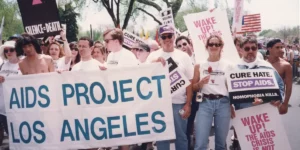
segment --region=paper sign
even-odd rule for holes
[[[238,140],[242,150],[291,150],[291,148],[283,125],[281,117],[279,114],[278,109],[270,104],[264,104],[262,105],[256,106],[244,109],[238,110],[236,112],[236,116],[233,120],[232,123],[234,127],[237,134]]]
[[[131,67],[124,69],[120,69],[114,68],[104,71],[85,72],[81,71],[74,72],[52,73],[11,77],[7,77],[3,85],[3,90],[9,129],[9,145],[10,149],[50,149],[54,150],[69,149],[84,149],[116,146],[175,139],[175,133],[172,106],[172,100],[170,92],[170,83],[168,77],[168,70],[160,64],[150,64],[141,66]]]
[[[125,30],[123,30],[124,39],[123,46],[128,49],[131,49],[132,47],[133,46],[137,43],[142,43],[146,44],[146,42],[141,38],[136,35]]]
[[[242,27],[243,10],[244,4],[244,0],[235,0],[234,14],[233,16],[232,31],[233,32],[240,32]]]
[[[235,46],[233,42],[233,38],[232,38],[230,29],[227,17],[227,14],[225,10],[215,9],[213,12],[207,11],[199,13],[190,14],[184,17],[185,22],[187,26],[189,33],[192,39],[195,53],[196,61],[197,63],[201,63],[201,60],[205,60],[208,58],[208,54],[205,45],[207,38],[211,35],[217,35],[221,36],[225,44],[224,45],[221,55],[222,59],[224,59],[232,63],[234,63],[238,61],[239,60],[239,56]]]
[[[60,20],[57,7],[56,0],[18,0],[18,4],[20,9],[21,14],[25,32],[38,38],[49,36],[59,35],[61,28]]]
[[[169,68],[169,74],[171,89],[171,94],[173,95],[177,95],[175,94],[179,93],[184,90],[190,85],[190,81],[187,78],[183,73],[179,71],[178,66],[174,60],[171,57],[167,59],[168,64]]]
[[[261,99],[265,102],[275,100],[280,100],[282,99],[276,78],[275,78],[273,70],[267,69],[251,69],[247,70],[246,69],[242,70],[234,70],[230,71],[226,74],[227,82],[228,89],[230,98],[232,103],[242,103],[253,102],[256,97]]]
[[[168,25],[173,27],[175,31],[175,25],[173,16],[172,9],[170,8],[168,8],[165,10],[160,11],[160,13],[162,20],[162,24],[164,25]]]

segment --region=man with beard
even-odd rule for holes
[[[24,54],[27,56],[19,63],[20,69],[23,75],[34,74],[45,73],[54,71],[54,63],[51,57],[46,55],[41,55],[42,50],[36,38],[28,34],[24,34],[17,40],[16,45],[16,49],[18,53]]]
[[[267,43],[267,48],[270,54],[268,60],[266,60],[272,64],[272,65],[277,71],[283,80],[285,84],[285,97],[281,107],[280,108],[280,113],[283,114],[287,113],[288,109],[288,103],[291,95],[292,87],[292,68],[290,64],[288,62],[281,58],[283,50],[283,45],[280,39],[273,39]]]
[[[274,71],[275,79],[278,84],[281,95],[282,98],[284,94],[284,83],[282,79],[278,73],[273,67],[270,63],[261,59],[257,59],[257,55],[258,51],[257,42],[256,38],[252,37],[246,37],[242,39],[240,47],[241,47],[241,51],[242,57],[240,61],[239,63],[238,61],[238,68],[241,69],[270,69]],[[249,107],[251,107],[258,104],[263,103],[262,99],[256,98],[255,98],[253,103],[244,103],[236,104],[235,107],[237,109],[241,109]],[[278,107],[279,111],[283,111],[285,106],[281,104],[281,100],[275,100],[270,103]]]

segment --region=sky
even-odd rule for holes
[[[300,0],[251,0],[250,4],[247,0],[244,3],[244,10],[250,14],[259,13],[261,14],[261,21],[262,29],[275,29],[273,30],[279,29],[283,27],[290,27],[300,25]],[[91,24],[94,28],[101,27],[99,26],[105,27],[113,24],[111,19],[109,15],[105,9],[100,10],[96,8],[92,1],[90,0],[89,1],[86,6],[83,10],[82,15],[82,19],[78,22],[82,30],[89,30]],[[137,26],[141,26],[143,25],[146,30],[148,29],[150,30],[156,27],[157,23],[153,19],[148,16],[145,22],[141,16],[136,21]],[[229,9],[234,7],[234,0],[227,0]],[[188,5],[185,1],[181,7],[181,10],[188,7]],[[224,6],[226,6],[226,0],[218,0]],[[211,3],[208,4],[211,9],[213,7],[212,0],[207,0]]]

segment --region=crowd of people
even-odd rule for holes
[[[94,42],[88,37],[81,37],[78,41],[74,42],[68,43],[65,31],[61,31],[61,39],[55,39],[51,37],[44,41],[36,39],[35,37],[28,34],[24,34],[11,38],[0,47],[1,62],[0,73],[0,83],[4,83],[7,76],[37,74],[41,73],[71,71],[85,71],[100,70],[104,71],[110,68],[115,67],[135,66],[152,63],[159,63],[166,64],[166,60],[170,57],[176,62],[180,71],[189,79],[191,83],[184,91],[172,96],[172,106],[176,138],[175,141],[175,146],[177,150],[189,150],[192,146],[196,150],[207,150],[209,134],[213,121],[215,130],[215,150],[226,150],[226,140],[230,127],[230,120],[235,117],[235,110],[243,109],[264,103],[263,99],[254,98],[252,103],[244,103],[233,105],[230,102],[228,91],[226,84],[226,72],[232,68],[245,69],[268,69],[273,70],[279,87],[282,98],[281,100],[275,100],[270,103],[282,114],[287,113],[289,101],[292,89],[293,79],[300,81],[299,71],[299,46],[291,44],[285,44],[279,39],[273,39],[265,43],[258,43],[256,38],[252,36],[242,37],[234,37],[233,41],[241,60],[235,64],[225,61],[222,57],[223,48],[225,44],[222,38],[217,35],[211,35],[207,40],[205,46],[206,50],[209,55],[201,64],[197,64],[192,40],[188,37],[184,36],[175,37],[175,30],[170,26],[166,25],[159,28],[159,44],[155,40],[151,40],[146,43],[137,43],[128,50],[123,47],[124,38],[122,30],[117,28],[106,30],[103,35],[104,42],[98,41]],[[8,132],[2,88],[1,90],[0,108],[0,119],[2,130],[0,134],[2,134],[4,129],[7,134]],[[166,141],[155,141],[158,150],[170,150],[170,140]],[[142,148],[146,150],[153,149],[153,143],[142,143]],[[131,149],[129,145],[124,145],[119,148],[125,150]],[[200,92],[203,95],[201,100],[197,99]],[[183,109],[183,113],[178,112]],[[192,143],[195,138],[195,144]],[[237,140],[236,134],[234,139]]]

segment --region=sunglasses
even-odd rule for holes
[[[71,51],[76,50],[74,51],[78,51],[78,48],[72,48]]]
[[[187,46],[187,43],[183,43],[182,45],[177,45],[177,48],[180,48],[184,46]]]
[[[11,48],[9,49],[4,49],[4,53],[6,53],[11,52],[11,53],[15,51],[15,49]]]
[[[214,47],[212,46],[219,47],[223,45],[219,43],[218,43],[208,43],[209,48],[210,47]]]
[[[170,39],[173,37],[173,34],[168,34],[170,35],[162,36],[161,35],[161,39],[166,40],[167,38]]]
[[[250,49],[253,51],[256,51],[257,49],[257,47],[253,46],[251,47],[246,47],[243,49],[247,52],[251,50]]]

